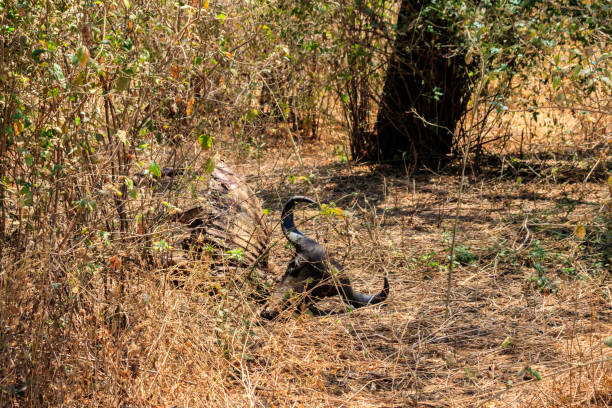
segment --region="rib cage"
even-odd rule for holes
[[[184,251],[199,251],[206,250],[211,253],[216,265],[229,264],[240,267],[249,268],[256,266],[263,268],[267,268],[268,256],[267,250],[270,232],[265,220],[260,201],[249,187],[236,173],[233,169],[223,162],[217,162],[206,187],[202,189],[196,189],[196,198],[187,200],[187,209],[179,212],[172,217],[173,221],[183,225],[189,234],[178,246]],[[177,172],[169,169],[164,172],[176,177]],[[186,254],[179,254],[178,258],[184,258]],[[174,263],[181,263],[174,256]],[[189,176],[183,175],[184,180]]]

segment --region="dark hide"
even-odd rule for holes
[[[355,291],[351,286],[349,278],[343,274],[342,266],[329,257],[324,247],[311,238],[306,236],[296,228],[293,218],[293,209],[296,202],[317,203],[306,197],[296,196],[289,199],[282,210],[282,229],[285,236],[296,249],[296,254],[289,264],[285,273],[275,291],[274,297],[282,302],[280,306],[274,305],[263,312],[262,316],[266,318],[275,318],[281,309],[287,308],[291,302],[289,298],[292,292],[302,296],[300,307],[305,307],[309,309],[316,315],[324,314],[314,306],[314,302],[324,298],[339,295],[346,303],[355,308],[382,302],[387,298],[389,291],[389,283],[385,276],[383,289],[380,293],[373,295],[363,294]]]

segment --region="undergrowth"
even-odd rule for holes
[[[377,3],[377,8],[345,9],[342,4],[292,3],[293,8],[272,2],[224,4],[207,0],[184,2],[0,2],[0,407],[323,406],[612,406],[612,292],[612,177],[610,173],[609,41],[563,50],[547,41],[542,65],[528,66],[499,94],[495,77],[481,78],[490,104],[469,113],[476,142],[470,146],[463,203],[456,232],[453,225],[459,183],[457,159],[441,170],[354,163],[347,133],[357,130],[367,137],[375,111],[360,95],[380,92],[388,36],[371,38],[368,30],[345,33],[337,21],[390,27],[397,4]],[[301,229],[326,246],[362,293],[379,291],[383,275],[389,278],[392,293],[386,303],[351,311],[334,298],[325,305],[339,313],[318,318],[288,310],[276,321],[261,320],[262,296],[282,274],[292,254],[278,228],[281,203],[293,194],[312,196],[325,207],[303,211]],[[270,274],[261,278],[257,269],[235,268],[249,254],[231,248],[216,260],[214,247],[206,245],[178,268],[172,260],[186,231],[171,220],[203,197],[211,174],[222,161],[235,168],[263,201],[263,216],[271,229]],[[176,167],[189,169],[180,191],[160,182],[161,176]],[[599,3],[587,2],[593,25],[606,20]],[[448,318],[444,302],[449,262],[454,262]],[[468,127],[458,129],[454,146],[463,147]],[[505,54],[487,47],[480,52],[495,61]],[[351,42],[369,39],[375,47],[366,52]],[[449,259],[453,232],[456,238],[455,259]],[[534,44],[543,42],[526,31],[521,33]],[[370,82],[355,82],[364,69]]]

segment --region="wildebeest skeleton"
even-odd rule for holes
[[[231,265],[250,269],[257,268],[265,274],[272,269],[268,262],[270,231],[263,217],[263,211],[259,200],[252,191],[233,170],[222,162],[218,162],[211,176],[208,187],[200,199],[200,204],[174,215],[173,219],[185,225],[190,232],[190,237],[183,240],[183,249],[206,246],[215,248],[217,259],[222,259],[218,267]],[[272,292],[270,300],[261,315],[266,318],[274,318],[282,310],[294,306],[300,309],[306,308],[318,315],[323,313],[316,308],[315,302],[320,299],[338,295],[347,303],[354,308],[382,302],[387,298],[389,290],[388,280],[385,276],[383,290],[374,296],[356,292],[352,287],[349,279],[344,273],[341,265],[330,258],[325,248],[313,239],[306,236],[296,228],[293,217],[293,209],[297,202],[315,203],[312,199],[296,196],[289,199],[283,207],[281,223],[282,231],[289,242],[294,246],[296,251],[283,276]],[[181,172],[164,171],[164,175],[174,177]],[[240,257],[227,258],[226,254],[240,252]],[[295,294],[298,299],[294,299],[290,294]]]

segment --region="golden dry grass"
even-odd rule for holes
[[[7,200],[9,236],[0,246],[0,407],[479,407],[612,407],[612,349],[603,340],[612,334],[612,301],[610,259],[611,188],[608,184],[612,127],[607,81],[582,94],[566,78],[557,90],[544,74],[554,67],[546,64],[532,69],[529,80],[517,79],[506,111],[482,125],[474,119],[484,152],[494,152],[492,160],[470,160],[457,234],[459,263],[452,274],[450,314],[446,316],[447,261],[460,181],[456,167],[443,174],[428,170],[415,176],[392,167],[345,164],[339,152],[348,150],[340,103],[316,85],[303,113],[321,120],[322,139],[303,141],[288,126],[258,113],[253,120],[243,120],[254,111],[250,91],[272,69],[289,82],[280,97],[299,95],[301,82],[315,66],[285,73],[284,52],[250,63],[250,47],[242,47],[252,25],[235,16],[246,12],[242,4],[227,2],[226,14],[203,10],[201,20],[192,20],[193,6],[150,2],[141,5],[155,20],[177,28],[173,36],[161,29],[154,37],[166,57],[152,76],[146,72],[141,93],[120,90],[107,96],[111,82],[91,87],[90,103],[99,113],[113,101],[123,118],[134,118],[112,126],[115,142],[106,112],[107,140],[86,167],[77,158],[57,161],[69,165],[65,177],[52,178],[36,209]],[[392,293],[384,304],[319,318],[287,312],[276,321],[261,320],[248,273],[212,270],[207,260],[193,261],[183,272],[163,267],[164,252],[153,251],[152,242],[168,236],[176,227],[165,221],[143,227],[137,221],[118,228],[116,196],[124,181],[114,169],[126,144],[119,135],[142,125],[136,113],[158,103],[156,92],[162,93],[154,128],[169,139],[150,152],[134,153],[135,161],[157,160],[161,166],[185,159],[201,169],[208,155],[196,141],[196,120],[215,138],[213,149],[242,173],[269,210],[268,221],[273,227],[271,259],[277,279],[292,256],[278,227],[281,205],[289,195],[302,194],[342,209],[341,216],[325,216],[310,208],[297,213],[302,229],[327,246],[361,292],[380,291],[383,275],[388,274]],[[64,129],[56,138],[74,137],[75,147],[87,132],[104,128],[82,126],[68,92],[46,112],[42,106],[38,122]],[[45,76],[33,76],[22,84],[24,104],[39,105],[39,96],[47,93]],[[142,197],[124,202],[134,214],[150,216],[165,205]],[[86,23],[79,34],[71,28],[56,42],[70,49],[88,44]],[[204,56],[220,67],[192,77],[191,60]],[[236,34],[238,47],[222,54],[217,31]],[[119,25],[125,20],[115,3],[95,5]],[[102,200],[93,214],[73,203],[89,196]],[[16,179],[30,171],[16,161],[9,172]],[[119,69],[114,57],[97,61],[111,73]],[[108,244],[99,232],[123,230],[128,237],[113,233]],[[344,310],[338,298],[324,302],[329,309]],[[277,44],[263,42],[254,46],[256,54]],[[196,113],[191,111],[201,92],[206,94]],[[131,173],[138,165],[124,160],[126,172]],[[59,22],[67,21],[63,11],[55,14]],[[38,153],[38,134],[30,134]],[[78,85],[77,69],[69,77]],[[15,183],[12,199],[21,196]],[[575,228],[585,226],[585,237]],[[27,26],[21,39],[31,34]],[[176,154],[186,149],[194,155]]]
[[[604,258],[605,204],[610,195],[599,166],[585,184],[584,177],[591,169],[587,161],[507,164],[503,176],[499,167],[468,176],[458,232],[464,262],[454,270],[449,317],[445,317],[446,266],[459,177],[432,173],[413,177],[389,168],[344,164],[331,152],[341,140],[328,137],[316,144],[301,146],[301,167],[291,144],[278,143],[254,159],[242,151],[227,152],[270,210],[268,221],[274,225],[272,259],[279,276],[291,255],[276,225],[282,200],[293,194],[308,195],[343,209],[343,217],[320,216],[312,209],[297,213],[303,230],[325,244],[346,269],[357,288],[368,293],[380,290],[383,273],[389,274],[391,296],[385,304],[321,318],[288,314],[271,323],[257,318],[260,306],[248,296],[252,289],[245,275],[213,272],[205,263],[193,262],[180,288],[173,284],[176,272],[147,266],[129,253],[129,247],[91,269],[77,269],[85,253],[55,254],[43,243],[27,257],[5,251],[2,267],[2,347],[1,406],[25,406],[236,407],[393,407],[416,406],[556,407],[577,406],[604,407],[612,405],[612,350],[602,343],[612,332],[612,310],[609,266]],[[587,236],[583,241],[572,233],[577,222],[587,226]],[[326,306],[342,310],[340,302],[332,299]],[[67,278],[69,285],[56,285],[60,275]],[[533,370],[544,377],[534,382]],[[547,280],[537,281],[539,269]]]

